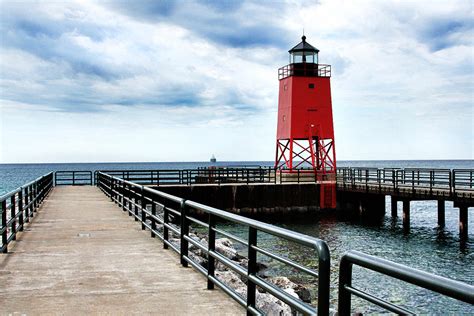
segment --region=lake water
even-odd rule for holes
[[[411,231],[404,235],[400,216],[393,220],[390,215],[390,199],[386,201],[386,216],[378,222],[366,222],[362,220],[343,220],[340,216],[327,214],[284,222],[268,219],[270,223],[322,239],[327,242],[331,252],[332,267],[331,284],[332,282],[331,300],[334,307],[337,300],[337,275],[339,258],[348,250],[357,250],[443,276],[474,284],[474,215],[471,208],[469,212],[469,224],[470,230],[467,242],[460,242],[458,232],[459,210],[449,202],[446,203],[446,228],[437,229],[437,207],[434,201],[411,202]],[[384,276],[354,267],[355,278],[353,284],[420,313],[439,314],[474,314],[473,306],[455,301],[416,287],[410,286]],[[74,164],[0,164],[0,195],[50,171],[63,170],[146,169],[173,169],[196,168],[200,166],[209,166],[209,162],[185,162],[181,163],[96,163]],[[364,167],[433,168],[463,168],[474,169],[474,160],[456,160],[452,161],[339,161],[338,166]],[[310,262],[314,255],[296,246],[285,243],[263,234],[259,239],[259,244],[301,262]],[[353,306],[356,311],[366,313],[380,312],[380,310],[368,303],[353,298]],[[217,165],[247,166],[252,165],[272,166],[272,162],[221,162]],[[245,237],[245,232],[238,226],[221,223],[221,227],[240,236]],[[266,262],[270,267],[267,274],[279,274],[282,270],[281,266],[262,257],[261,260]],[[315,281],[300,276],[293,271],[285,271],[298,281],[311,286]]]

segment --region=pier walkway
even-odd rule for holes
[[[203,277],[193,269],[183,267],[173,252],[162,249],[162,245],[146,233],[95,186],[61,186],[53,189],[24,230],[9,247],[9,253],[0,255],[0,314],[125,314],[136,313],[140,314],[187,315],[193,314],[200,315],[219,314],[236,315],[245,313],[238,303],[218,289],[211,291],[207,290]]]

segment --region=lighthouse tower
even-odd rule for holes
[[[336,190],[335,185],[336,159],[330,84],[331,66],[319,63],[318,56],[319,50],[308,43],[304,35],[301,42],[289,51],[289,64],[279,69],[278,73],[279,79],[279,95],[275,167],[283,172],[292,173],[299,169],[304,169],[304,172],[312,172],[321,184],[321,208],[334,208],[336,203],[335,194]]]

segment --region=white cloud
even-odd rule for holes
[[[469,1],[395,1],[391,2],[324,0],[319,2],[278,3],[278,8],[270,8],[256,2],[247,2],[230,9],[207,8],[200,4],[181,5],[166,12],[128,12],[126,7],[116,10],[93,1],[61,3],[14,4],[3,2],[1,30],[4,34],[0,56],[1,161],[124,161],[207,160],[210,153],[216,153],[220,160],[273,160],[278,87],[277,68],[287,63],[287,50],[298,42],[303,27],[310,43],[321,49],[320,62],[333,64],[333,102],[338,159],[416,159],[473,158],[473,85],[474,79],[472,6]],[[44,140],[29,149],[22,146],[34,136]],[[286,47],[281,47],[281,39],[294,38]],[[245,33],[260,28],[262,33]],[[131,150],[137,145],[141,150]],[[225,24],[207,25],[212,22]]]

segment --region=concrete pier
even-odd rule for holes
[[[55,187],[30,223],[9,248],[10,253],[0,255],[0,314],[26,315],[45,314],[51,315],[92,314],[114,315],[119,314],[206,315],[241,315],[245,312],[235,301],[219,290],[206,290],[207,282],[199,273],[190,268],[182,268],[176,254],[168,250],[163,250],[162,245],[152,238],[113,203],[97,187],[85,186],[75,187]]]
[[[392,196],[391,197],[391,214],[392,218],[396,218],[398,216],[397,211],[398,213],[398,204],[397,206],[398,201],[396,197]]]
[[[445,225],[445,200],[439,200],[437,201],[438,209],[438,226],[440,227],[444,227]]]
[[[403,227],[405,231],[409,231],[410,227],[410,200],[405,200],[407,199],[403,200]]]
[[[268,184],[264,183],[248,184],[243,183],[241,184],[225,184],[221,185],[209,184],[203,184],[190,186],[184,185],[165,186],[155,187],[155,189],[177,196],[228,211],[248,216],[288,215],[293,216],[299,213],[305,214],[319,210],[320,200],[320,185],[315,183],[306,183]]]
[[[467,239],[468,233],[468,209],[467,205],[460,205],[459,207],[460,211],[459,220],[459,226],[460,238],[463,239]]]

